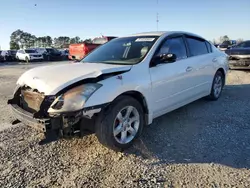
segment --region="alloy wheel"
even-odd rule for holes
[[[139,129],[140,121],[140,116],[138,111],[135,107],[131,106],[127,106],[118,112],[118,113],[114,121],[113,128],[113,135],[116,141],[121,144],[126,144],[132,141],[135,137]]]
[[[214,95],[217,99],[219,97],[222,90],[222,85],[223,85],[222,81],[222,77],[219,75],[217,75],[215,79],[213,88],[214,92]]]

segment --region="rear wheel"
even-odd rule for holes
[[[100,122],[96,126],[96,135],[100,143],[107,147],[116,151],[119,151],[127,148],[131,146],[133,142],[141,133],[144,125],[143,110],[139,102],[133,98],[128,96],[123,96],[114,101],[114,102],[104,114],[100,118]]]
[[[214,77],[212,86],[210,95],[207,98],[211,100],[216,100],[220,97],[222,90],[224,86],[225,77],[224,76],[222,72],[221,71],[217,71]]]

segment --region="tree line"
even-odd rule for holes
[[[18,29],[11,34],[10,39],[10,49],[16,50],[25,48],[40,47],[47,47],[64,48],[68,48],[70,44],[80,43],[85,42],[91,42],[91,39],[87,39],[83,40],[78,36],[71,38],[67,36],[61,36],[53,38],[53,40],[51,36],[40,36],[38,37],[22,30]],[[215,44],[219,44],[230,39],[227,35],[223,35],[225,36],[222,36],[217,39],[213,39],[212,43]],[[236,40],[237,42],[238,43],[243,41],[244,40],[240,38]]]
[[[70,44],[80,43],[85,42],[91,42],[91,39],[87,39],[83,40],[78,36],[71,38],[67,36],[61,36],[53,38],[53,40],[51,36],[40,36],[38,37],[22,30],[18,29],[11,34],[10,39],[10,49],[15,50],[26,48],[39,47],[47,47],[64,48],[68,48]]]
[[[231,40],[227,35],[223,35],[225,36],[222,36],[217,39],[213,39],[212,43],[215,44],[221,44],[222,42]],[[239,43],[245,41],[241,38],[237,39],[236,38],[236,43]],[[235,40],[234,38],[233,40]]]

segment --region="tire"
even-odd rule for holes
[[[210,95],[206,97],[208,98],[207,99],[214,101],[218,100],[221,95],[222,90],[224,86],[225,80],[225,78],[222,72],[221,71],[217,71],[214,77],[212,86]]]
[[[29,63],[29,59],[26,55],[25,60],[26,61],[24,62]]]
[[[100,143],[109,148],[115,151],[121,151],[130,147],[133,143],[135,139],[139,137],[143,129],[144,123],[145,123],[143,110],[141,104],[135,99],[129,96],[121,96],[114,101],[108,108],[107,110],[103,111],[98,119],[97,123],[95,127],[95,133]],[[132,109],[131,113],[130,113],[128,118],[124,118],[131,109]],[[127,119],[127,121],[120,121],[117,119],[123,119]],[[126,140],[125,135],[126,133]]]

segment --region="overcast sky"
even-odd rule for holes
[[[159,30],[180,30],[192,32],[201,35],[209,40],[223,35],[227,35],[233,39],[243,38],[244,39],[250,39],[250,0],[210,0],[206,1],[198,0],[160,0],[157,7],[157,0],[1,0],[0,7],[0,45],[3,50],[9,48],[10,34],[17,29],[20,29],[38,36],[48,35],[53,37],[60,36],[79,36],[83,39],[91,37],[100,36],[100,32],[104,35],[109,35],[122,36],[133,33],[156,30],[156,12],[159,11]]]

